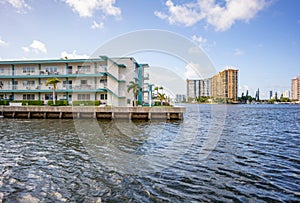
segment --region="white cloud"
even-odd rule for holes
[[[121,15],[121,9],[117,7],[114,6],[115,2],[115,0],[87,0],[89,1],[83,0],[65,0],[66,4],[68,4],[73,10],[73,11],[78,13],[80,17],[92,17],[94,12],[97,10],[101,10],[105,15],[115,16],[117,17]]]
[[[185,78],[190,79],[197,79],[201,78],[201,75],[198,70],[200,70],[200,68],[199,64],[198,64],[191,62],[187,64],[185,68],[186,70],[184,76],[185,74]]]
[[[3,40],[2,39],[0,36],[0,46],[3,46],[8,45],[6,44],[8,43]]]
[[[223,5],[219,4],[214,0],[198,0],[197,3],[187,3],[180,5],[175,5],[171,0],[167,0],[166,5],[168,8],[168,14],[157,11],[153,14],[163,19],[168,19],[170,24],[176,24],[174,23],[182,24],[186,26],[191,26],[201,21],[201,20],[205,20],[208,24],[214,27],[216,31],[223,31],[227,30],[237,21],[244,21],[248,22],[252,18],[261,10],[266,7],[268,3],[264,0],[226,0]]]
[[[192,40],[200,44],[201,45],[205,44],[207,41],[207,39],[200,36],[193,35],[192,38]]]
[[[79,54],[75,53],[78,51],[75,50],[71,53],[67,53],[69,52],[63,51],[61,54],[61,58],[63,58],[67,57],[69,59],[85,59],[89,58],[89,56],[85,54]]]
[[[199,7],[195,3],[191,3],[180,5],[173,5],[175,4],[171,0],[167,0],[165,5],[168,7],[169,11],[169,15],[163,13],[155,10],[154,14],[158,17],[162,19],[168,19],[169,23],[171,24],[175,24],[177,23],[182,24],[186,26],[191,26],[198,22],[199,21],[204,18],[204,14],[203,16],[199,11]]]
[[[6,2],[8,3],[15,8],[16,8],[19,13],[26,13],[26,11],[31,9],[31,7],[24,1],[26,0],[5,0],[2,2]]]
[[[164,19],[168,18],[168,15],[165,14],[161,12],[157,11],[155,11],[154,14],[156,16],[160,18],[160,19]]]
[[[239,56],[244,55],[244,51],[239,49],[235,49],[234,51],[234,55],[237,56]]]
[[[102,22],[98,23],[95,21],[93,21],[93,25],[90,27],[93,29],[100,29],[104,28],[104,23]]]
[[[27,47],[22,47],[22,48],[24,52],[28,52],[32,51],[38,54],[39,53],[47,53],[47,49],[44,43],[41,42],[37,40],[33,40],[33,42]]]

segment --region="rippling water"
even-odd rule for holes
[[[236,105],[232,106],[210,105],[187,105],[187,112],[183,121],[152,121],[146,122],[79,120],[42,120],[4,119],[0,120],[0,201],[9,202],[205,202],[209,201],[218,202],[275,202],[300,201],[300,107],[295,105]]]

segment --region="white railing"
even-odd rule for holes
[[[96,89],[105,88],[107,87],[107,84],[94,84],[82,85],[72,84],[74,85],[69,84],[65,85],[66,84],[57,84],[56,90],[92,90]],[[0,87],[0,93],[2,89],[3,90],[25,90],[23,91],[30,90],[52,90],[53,86],[51,85],[48,86],[44,85],[29,85],[25,86],[21,84],[22,85],[7,85],[5,84]],[[125,91],[124,94],[125,96]]]

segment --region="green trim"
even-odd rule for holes
[[[46,75],[0,75],[0,78],[32,78],[54,78],[52,77],[61,78],[65,78],[69,77],[69,78],[86,77],[90,77],[101,76],[105,76],[106,73],[98,73],[96,74],[62,74],[54,75],[56,74]],[[122,82],[124,81],[119,81]]]
[[[118,98],[122,98],[123,99],[127,97],[125,97],[117,96],[114,92],[107,88],[104,88],[108,91],[107,92]]]
[[[114,76],[110,73],[107,72],[105,73],[107,77],[108,76],[115,80],[115,81],[120,82],[127,82],[124,80],[119,80]]]
[[[126,65],[122,64],[120,64],[114,61],[113,59],[106,56],[101,56],[99,57],[106,61],[108,61],[108,60],[112,62],[113,64],[119,66],[117,67],[126,68]],[[121,59],[123,58],[118,58]]]
[[[25,64],[40,64],[57,63],[80,63],[97,62],[103,62],[104,60],[100,57],[101,58],[85,59],[58,59],[40,60],[27,60],[9,61],[0,61],[0,65],[8,65]]]

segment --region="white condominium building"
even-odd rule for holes
[[[147,83],[144,82],[149,79],[149,75],[145,69],[149,65],[137,63],[134,58],[130,57],[116,58],[111,58],[103,56],[98,58],[88,59],[31,60],[13,61],[0,61],[0,99],[19,100],[42,100],[46,105],[48,100],[52,100],[52,86],[46,86],[48,78],[57,78],[61,81],[57,85],[56,95],[58,100],[68,100],[71,105],[71,101],[94,100],[100,100],[101,102],[111,106],[132,106],[133,97],[133,93],[127,91],[128,85],[130,81],[137,83],[144,89],[138,93],[139,104],[143,104],[143,97],[148,95]]]

